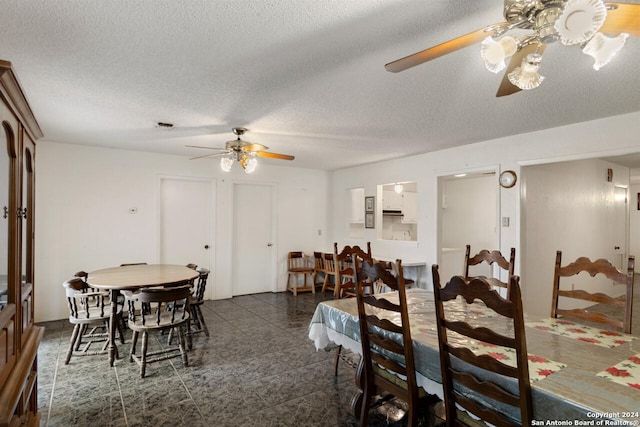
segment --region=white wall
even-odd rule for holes
[[[614,250],[614,237],[611,232],[616,219],[614,208],[614,185],[629,186],[628,168],[600,160],[587,160],[538,165],[525,167],[523,172],[526,190],[523,200],[523,244],[520,249],[524,269],[523,292],[528,312],[545,315],[550,312],[556,251],[562,251],[562,266],[582,256],[595,260],[603,257],[619,267]],[[611,285],[611,281],[599,275],[596,279],[580,274],[571,279],[569,283],[593,293],[600,292],[614,296],[625,291]],[[613,169],[614,182],[607,182],[607,168]]]
[[[159,175],[215,178],[217,203],[214,250],[216,255],[208,286],[215,298],[231,297],[231,237],[233,221],[232,184],[236,182],[268,182],[276,185],[278,219],[276,248],[278,261],[277,272],[277,290],[284,290],[286,282],[286,253],[292,250],[302,250],[310,253],[317,248],[327,246],[327,200],[329,177],[328,172],[261,164],[254,174],[248,175],[235,167],[229,175],[221,172],[215,160],[189,160],[183,157],[45,142],[39,142],[37,149],[36,192],[36,225],[35,282],[37,287],[35,316],[37,322],[66,318],[68,314],[61,284],[79,270],[91,270],[119,265],[124,262],[158,262],[158,246]],[[139,211],[134,216],[127,211],[134,206]]]
[[[363,238],[358,240],[348,238],[346,220],[339,210],[333,210],[333,239],[341,243],[361,244],[371,240],[374,254],[385,256],[425,260],[429,265],[438,262],[439,237],[438,224],[438,177],[463,172],[495,169],[499,171],[512,169],[520,176],[521,166],[552,162],[640,152],[640,143],[637,138],[640,120],[640,111],[630,114],[488,141],[480,143],[378,163],[336,171],[333,176],[333,190],[334,204],[339,203],[346,188],[365,187],[365,194],[375,194],[377,185],[397,181],[416,181],[418,185],[418,241],[414,243],[376,240],[376,230],[366,230]],[[521,180],[519,179],[514,188],[500,189],[499,217],[510,217],[510,226],[500,228],[500,250],[506,254],[513,246],[517,250],[516,271],[519,271],[521,238],[520,209]],[[527,278],[523,275],[523,286],[548,286],[542,283],[527,283]]]

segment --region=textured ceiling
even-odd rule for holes
[[[0,59],[11,61],[45,135],[43,140],[177,154],[192,157],[204,154],[202,150],[184,147],[188,144],[217,146],[234,137],[230,128],[240,125],[251,129],[244,139],[269,146],[273,151],[297,156],[293,162],[264,160],[274,164],[330,170],[636,111],[640,109],[640,38],[631,38],[612,63],[596,73],[592,68],[592,60],[576,48],[553,44],[545,51],[541,74],[547,77],[540,88],[501,98],[494,97],[502,76],[485,71],[476,45],[395,75],[385,71],[383,64],[503,19],[501,0],[216,0],[0,0]],[[171,130],[154,127],[158,121],[175,123]]]

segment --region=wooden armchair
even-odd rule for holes
[[[401,260],[396,260],[395,267],[398,274],[392,275],[383,263],[366,260],[358,269],[357,302],[363,359],[364,389],[360,420],[361,426],[366,426],[372,397],[382,391],[386,391],[405,401],[408,405],[408,426],[418,426],[418,409],[427,405],[433,397],[417,386],[413,350]],[[372,295],[369,291],[369,283],[379,281],[398,293],[398,301],[387,299],[384,294]]]
[[[201,308],[204,302],[204,295],[210,270],[202,268],[198,270],[199,274],[196,284],[190,299],[190,303],[191,325],[188,332],[191,335],[196,334],[201,332],[205,334],[205,336],[209,337],[209,331],[205,322]],[[188,342],[192,342],[190,338]]]
[[[509,284],[510,298],[506,299],[499,295],[486,278],[479,277],[466,280],[460,276],[454,276],[445,287],[441,287],[438,266],[434,265],[432,269],[441,365],[447,425],[460,425],[460,419],[467,415],[455,408],[459,407],[496,426],[530,426],[532,418],[532,401],[528,365],[528,359],[519,281],[518,276],[511,276]],[[500,325],[500,331],[507,330],[512,332],[504,334],[485,324],[480,325],[467,323],[468,319],[460,318],[459,313],[467,307],[492,310],[491,324],[495,324],[504,319],[504,325]],[[515,367],[485,354],[476,354],[470,348],[473,341],[492,346],[499,346],[515,352]],[[519,412],[519,420],[513,417]],[[449,304],[456,305],[455,311]],[[508,415],[509,408],[513,414]]]
[[[635,259],[632,255],[628,259],[626,273],[619,270],[608,261],[603,259],[592,261],[584,256],[565,266],[561,266],[562,252],[557,251],[555,264],[551,316],[555,318],[559,316],[570,317],[587,321],[609,325],[621,329],[626,333],[631,333]],[[560,289],[560,279],[577,275],[582,272],[586,272],[592,277],[600,274],[616,283],[625,286],[625,298],[614,298],[603,293],[591,293],[581,289],[574,289],[574,284],[571,284],[571,290],[565,289]],[[591,302],[592,306],[598,303],[598,307],[574,308],[559,308],[559,301],[560,297]],[[605,308],[607,305],[610,312],[600,311],[599,308]]]
[[[511,248],[509,259],[504,258],[500,251],[496,250],[491,251],[484,249],[473,256],[470,256],[470,245],[466,245],[465,259],[464,264],[464,278],[468,280],[478,275],[470,274],[470,267],[479,265],[485,263],[491,268],[493,273],[494,264],[498,266],[501,270],[505,271],[509,274],[506,282],[499,279],[499,274],[493,274],[485,279],[494,287],[508,288],[508,278],[514,275],[515,257],[515,248]]]
[[[129,316],[128,326],[133,332],[131,350],[129,360],[134,361],[140,366],[140,374],[144,379],[147,364],[165,360],[175,357],[181,357],[184,366],[188,367],[188,359],[185,342],[185,328],[190,320],[190,308],[191,286],[186,285],[162,288],[158,287],[141,289],[137,292],[123,291],[128,304]],[[148,340],[149,331],[160,330],[173,330],[177,330],[178,338],[178,347],[168,347],[153,351],[149,351]],[[140,333],[142,333],[142,346],[141,355],[136,354],[137,341]]]
[[[301,251],[288,252],[288,267],[287,290],[291,291],[297,297],[297,292],[308,291],[315,293],[315,287],[313,281],[314,268],[309,263],[307,256]],[[298,278],[301,274],[304,278],[304,286],[299,286],[298,282]],[[291,287],[291,278],[294,277],[294,283]],[[310,278],[311,284],[307,283]]]
[[[69,322],[74,326],[64,364],[69,364],[72,356],[107,354],[108,336],[110,313],[110,306],[104,301],[108,299],[108,293],[93,291],[79,276],[69,280],[63,283],[69,309]],[[101,344],[99,350],[95,349],[95,344]]]

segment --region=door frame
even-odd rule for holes
[[[278,187],[277,183],[249,181],[250,180],[232,180],[231,185],[230,205],[231,217],[230,253],[235,254],[235,230],[236,224],[235,199],[236,185],[248,185],[264,187],[268,187],[271,191],[271,239],[272,247],[270,259],[272,269],[267,288],[271,292],[278,292],[277,286],[278,282],[278,265],[277,261],[278,257],[278,243],[277,239],[278,233],[277,203],[278,199]],[[231,257],[230,273],[231,281],[230,291],[233,296],[235,287],[233,283],[235,279],[235,268],[237,260]]]
[[[437,251],[437,262],[440,266],[443,261],[443,247],[442,243],[443,237],[443,209],[445,205],[444,196],[444,182],[447,178],[462,174],[473,175],[490,174],[494,174],[496,197],[496,204],[495,208],[496,216],[494,225],[496,229],[496,248],[501,250],[502,238],[501,209],[501,198],[502,192],[500,191],[499,180],[500,169],[498,165],[490,165],[488,166],[463,170],[445,171],[437,174],[437,213],[436,217],[437,229],[436,233]]]
[[[156,262],[160,262],[161,256],[162,226],[161,218],[162,210],[162,180],[172,180],[210,183],[211,187],[211,211],[209,214],[211,219],[210,234],[208,240],[211,246],[209,249],[209,257],[210,273],[208,277],[208,283],[205,295],[205,299],[214,299],[217,270],[216,265],[217,242],[216,238],[217,216],[217,182],[216,178],[211,177],[157,174],[156,191]]]

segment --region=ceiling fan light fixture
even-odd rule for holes
[[[629,34],[624,33],[612,38],[606,36],[598,32],[594,36],[585,46],[583,49],[583,53],[593,57],[595,61],[593,67],[596,71],[608,64],[618,51],[620,51],[625,44]]]
[[[562,43],[566,45],[570,45],[583,43],[591,39],[600,28],[606,19],[607,11],[605,4],[602,0],[568,0],[562,13],[555,23],[555,28],[559,35]]]
[[[220,165],[221,169],[225,172],[230,172],[232,168],[234,160],[230,157],[222,157],[220,160]]]
[[[244,171],[249,174],[254,172],[256,168],[258,163],[257,160],[253,154],[242,153],[240,156],[239,161]]]
[[[539,74],[539,70],[542,57],[541,54],[533,53],[528,55],[527,55],[520,66],[515,68],[508,76],[509,81],[514,85],[523,90],[528,90],[539,87],[545,77]]]
[[[487,69],[488,70],[494,73],[498,73],[506,68],[506,64],[505,60],[516,52],[518,43],[516,39],[510,36],[506,36],[497,41],[492,37],[488,37],[481,43],[481,56]]]

